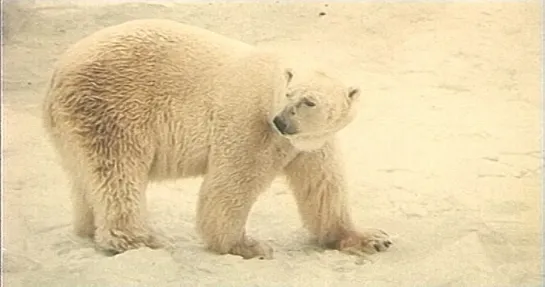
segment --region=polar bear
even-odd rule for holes
[[[277,176],[284,175],[293,190],[303,223],[316,236],[319,243],[328,248],[385,251],[391,243],[387,234],[377,229],[357,230],[351,220],[347,205],[345,179],[334,135],[351,122],[357,111],[355,104],[360,93],[358,88],[346,86],[326,73],[289,67],[277,56],[250,45],[208,31],[169,20],[146,19],[131,21],[103,29],[81,40],[68,49],[55,66],[44,102],[44,125],[71,183],[74,231],[80,236],[92,238],[100,249],[118,253],[141,247],[160,248],[164,244],[154,233],[146,217],[145,191],[148,182],[202,176],[197,211],[197,229],[208,249],[217,253],[238,255],[244,258],[272,258],[273,251],[270,246],[247,235],[245,227],[250,210],[260,194],[266,190]]]

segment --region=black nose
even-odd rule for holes
[[[297,130],[295,126],[290,124],[289,120],[287,121],[280,116],[276,116],[273,120],[274,124],[281,134],[286,135],[293,135],[297,133]]]
[[[285,134],[286,128],[287,128],[287,124],[278,116],[276,116],[273,120],[273,122],[276,127],[280,132],[280,133]]]

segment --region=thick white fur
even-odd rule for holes
[[[75,231],[78,235],[93,237],[99,247],[116,252],[145,246],[156,248],[161,246],[146,219],[145,192],[148,181],[204,176],[197,209],[197,228],[207,246],[220,254],[232,253],[246,258],[259,257],[272,258],[272,251],[270,247],[245,235],[245,226],[250,209],[261,193],[266,190],[277,175],[285,173],[293,189],[304,223],[322,243],[340,249],[351,247],[363,248],[378,243],[381,251],[390,245],[385,237],[355,232],[346,206],[344,177],[334,141],[334,133],[352,120],[346,88],[337,89],[322,106],[335,108],[313,110],[316,115],[326,110],[336,113],[320,119],[328,119],[330,132],[315,125],[304,125],[305,117],[312,118],[312,112],[302,117],[289,119],[300,127],[299,135],[283,136],[274,127],[272,120],[290,105],[285,96],[296,87],[321,91],[320,81],[305,81],[302,86],[288,84],[292,79],[279,59],[272,54],[263,52],[249,45],[197,28],[166,20],[137,20],[104,29],[78,42],[65,53],[55,68],[45,100],[44,111],[45,125],[71,181]],[[310,149],[305,143],[314,143]],[[325,96],[332,91],[322,91]],[[298,78],[295,70],[293,80]]]

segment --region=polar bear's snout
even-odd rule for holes
[[[277,115],[279,116],[274,117],[273,122],[275,126],[280,133],[284,135],[292,135],[296,133],[298,133],[297,132],[296,128],[292,125],[290,124],[289,120],[285,119],[282,115]]]

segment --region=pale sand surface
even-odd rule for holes
[[[540,81],[541,77],[541,3],[537,1],[472,3],[366,3],[234,4],[164,4],[77,5],[70,1],[17,1],[18,6],[8,3],[3,65],[3,272],[5,286],[542,286],[541,205],[542,150]],[[90,243],[78,239],[71,234],[69,187],[41,127],[40,110],[44,86],[56,58],[71,43],[100,28],[132,19],[153,17],[172,19],[199,26],[254,44],[324,63],[361,86],[364,92],[362,111],[355,123],[341,133],[354,217],[362,227],[381,227],[393,235],[396,243],[387,253],[371,256],[372,263],[334,251],[315,249],[301,225],[291,193],[280,178],[260,199],[251,213],[248,232],[275,247],[274,261],[245,260],[232,256],[220,256],[205,252],[194,228],[195,207],[200,178],[149,186],[149,207],[154,225],[172,241],[172,249],[133,251],[109,258],[95,251]]]

